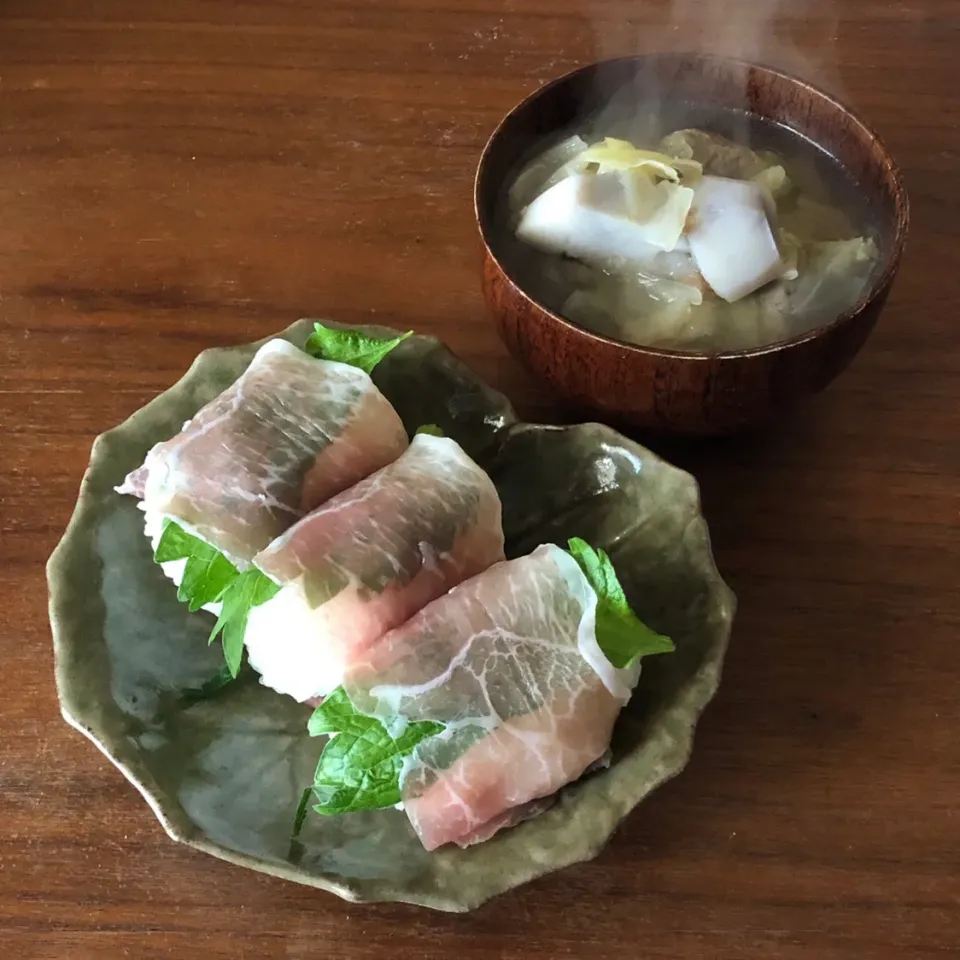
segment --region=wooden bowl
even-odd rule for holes
[[[475,184],[475,210],[484,246],[483,283],[485,298],[508,349],[532,372],[546,381],[579,409],[609,421],[666,434],[717,435],[760,426],[826,386],[853,360],[878,319],[898,269],[908,227],[908,200],[897,166],[876,134],[848,108],[807,83],[763,66],[703,55],[651,54],[599,62],[577,70],[542,87],[511,111],[492,134],[480,161]],[[591,333],[545,308],[518,286],[490,243],[495,206],[519,167],[545,139],[596,114],[610,94],[631,84],[654,84],[665,98],[747,111],[786,126],[821,146],[841,163],[860,186],[876,219],[882,265],[856,306],[829,323],[794,338],[756,349],[708,354],[635,346]]]

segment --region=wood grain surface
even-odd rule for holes
[[[563,0],[130,0],[1,0],[0,19],[0,646],[5,677],[0,740],[0,947],[11,960],[135,958],[581,958],[585,957],[856,960],[960,956],[960,656],[960,482],[960,295],[956,251],[960,198],[960,8],[956,0],[839,0],[829,3]],[[470,189],[483,141],[507,109],[543,81],[599,56],[700,45],[798,70],[846,97],[877,127],[904,168],[913,206],[913,231],[898,282],[876,332],[847,374],[772,437],[663,448],[700,479],[719,564],[741,600],[722,691],[701,725],[691,766],[639,808],[596,862],[544,879],[460,918],[399,906],[360,906],[234,867],[172,844],[138,795],[94,748],[60,721],[53,684],[43,565],[68,520],[92,440],[175,381],[201,348],[264,336],[302,315],[385,322],[439,335],[532,418],[563,419],[565,411],[509,360],[482,308]]]

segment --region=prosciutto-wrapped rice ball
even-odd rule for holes
[[[308,511],[399,457],[409,442],[400,417],[364,371],[348,364],[316,359],[286,341],[275,338],[260,348],[244,375],[195,415],[177,435],[152,447],[142,466],[129,475],[118,491],[141,497],[149,531],[156,544],[165,517],[218,550],[240,569],[246,568],[255,555]]]
[[[267,686],[303,701],[325,696],[340,684],[345,670],[369,644],[457,584],[504,558],[501,507],[497,491],[487,474],[451,439],[419,433],[401,458],[337,496],[304,518],[254,558],[254,565],[282,587],[273,598],[250,611],[244,638],[249,661]]]
[[[640,673],[639,655],[671,650],[669,641],[651,632],[635,618],[621,595],[601,597],[578,560],[560,547],[545,544],[528,556],[496,565],[444,595],[354,658],[345,677],[344,690],[359,713],[375,717],[398,739],[412,724],[425,721],[444,726],[442,733],[423,739],[404,761],[399,780],[401,798],[410,821],[427,851],[452,842],[466,847],[540,810],[540,802],[605,758],[615,720],[630,697]],[[611,649],[611,617],[617,618],[616,635],[637,631],[637,657],[621,659]]]

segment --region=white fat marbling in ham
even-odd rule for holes
[[[309,510],[399,457],[408,443],[401,419],[365,372],[348,365],[315,359],[284,340],[273,340],[261,347],[240,379],[196,413],[179,434],[151,448],[144,463],[117,489],[142,497],[150,514],[170,517],[224,553],[240,567],[247,566],[252,557]]]
[[[266,685],[303,701],[328,694],[340,684],[347,666],[372,642],[461,581],[504,559],[500,500],[490,478],[453,440],[420,434],[397,461],[334,498],[296,524],[253,559],[256,566],[284,587],[269,601],[251,611],[244,636],[250,662]]]
[[[405,764],[401,787],[406,812],[424,846],[430,850],[447,843],[469,844],[516,820],[530,802],[548,797],[606,756],[614,722],[639,678],[639,665],[629,670],[616,670],[601,653],[595,632],[596,596],[576,561],[560,547],[547,545],[520,559],[498,564],[434,601],[401,627],[385,635],[352,664],[343,684],[355,706],[395,727],[422,719],[446,723],[445,733],[423,742]]]

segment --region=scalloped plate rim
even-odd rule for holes
[[[538,878],[592,860],[602,851],[630,813],[652,792],[681,773],[689,761],[698,722],[719,688],[737,604],[736,597],[716,568],[708,527],[702,513],[699,485],[694,477],[603,423],[551,425],[519,421],[507,398],[488,387],[503,403],[511,418],[503,429],[507,432],[534,431],[562,431],[583,427],[596,427],[616,438],[617,443],[639,450],[645,458],[664,464],[691,485],[697,518],[703,526],[705,552],[715,584],[723,596],[725,616],[723,634],[714,645],[711,656],[697,671],[701,681],[686,707],[686,724],[675,745],[680,750],[671,768],[661,771],[642,794],[632,799],[604,831],[575,856],[559,864],[535,865],[500,889],[486,890],[472,898],[422,894],[407,896],[397,887],[381,895],[368,895],[328,876],[231,849],[209,838],[185,816],[175,816],[168,807],[179,804],[160,788],[133,748],[113,737],[110,744],[90,725],[88,713],[80,707],[65,666],[68,638],[60,613],[67,588],[67,563],[71,546],[82,534],[83,523],[93,514],[94,499],[88,488],[90,479],[114,437],[121,436],[191,382],[217,355],[253,348],[278,337],[289,338],[314,320],[301,319],[279,332],[254,341],[203,349],[177,381],[114,427],[95,437],[70,520],[45,566],[49,595],[48,607],[54,650],[54,671],[61,716],[74,729],[90,740],[140,793],[170,839],[237,866],[329,892],[352,904],[397,902],[453,913],[470,912],[489,900]],[[322,321],[329,326],[395,335],[401,331],[379,325],[353,325]],[[437,337],[415,333],[416,338],[446,347]],[[477,383],[484,382],[470,371]]]

